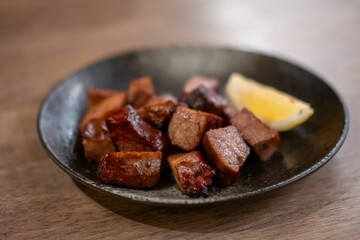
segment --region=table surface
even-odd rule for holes
[[[7,0],[0,3],[0,187],[0,239],[32,238],[75,239],[149,238],[164,239],[262,238],[293,239],[323,238],[338,239],[342,237],[353,239],[360,236],[360,140],[360,83],[360,1],[312,1],[208,1],[87,1],[17,1]],[[58,80],[96,60],[128,50],[174,44],[204,44],[223,45],[265,52],[297,62],[324,77],[344,98],[350,113],[350,129],[344,145],[334,158],[317,172],[296,183],[256,198],[221,206],[199,209],[168,209],[118,201],[78,185],[51,160],[42,147],[37,135],[36,124],[37,113],[42,100],[49,90]]]

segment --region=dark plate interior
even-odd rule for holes
[[[161,205],[191,205],[205,204],[245,198],[277,188],[304,177],[324,164],[338,151],[345,139],[348,128],[348,117],[346,109],[340,97],[323,80],[302,68],[282,60],[260,54],[226,48],[212,47],[168,47],[133,52],[104,60],[83,69],[68,77],[53,88],[42,104],[38,118],[38,127],[40,138],[45,148],[53,160],[64,170],[77,181],[95,189],[114,196],[142,202],[146,202]],[[222,189],[211,189],[209,198],[190,198],[180,193],[171,175],[163,174],[158,187],[151,190],[136,190],[106,185],[99,182],[95,173],[95,165],[87,162],[83,156],[81,141],[77,131],[77,126],[87,108],[85,90],[89,86],[93,86],[111,89],[127,89],[129,81],[134,78],[146,75],[153,77],[156,93],[171,92],[179,95],[185,81],[191,75],[196,74],[217,77],[223,87],[231,72],[239,72],[258,81],[275,87],[310,103],[315,110],[315,114],[304,124],[290,131],[281,134],[281,146],[276,154],[269,161],[260,162],[252,158],[248,159],[240,171],[240,177],[233,186]]]

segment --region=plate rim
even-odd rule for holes
[[[37,130],[40,141],[43,147],[52,160],[58,166],[75,180],[80,183],[95,190],[117,198],[148,204],[163,206],[190,206],[209,205],[248,198],[254,196],[277,189],[304,178],[317,170],[325,164],[339,151],[347,136],[350,122],[348,109],[344,100],[333,86],[312,70],[304,67],[296,62],[280,56],[255,50],[251,50],[228,46],[208,45],[170,45],[164,46],[142,48],[119,52],[115,54],[90,63],[74,71],[55,83],[47,92],[45,96],[42,100],[38,111],[37,120]],[[192,48],[216,49],[222,50],[242,52],[248,54],[260,55],[272,59],[291,65],[314,76],[331,90],[339,101],[341,105],[344,115],[344,123],[341,134],[334,147],[323,157],[315,164],[292,177],[270,186],[260,188],[256,190],[244,193],[223,197],[217,197],[216,199],[208,198],[191,198],[173,199],[171,198],[161,199],[161,197],[138,196],[138,194],[131,193],[121,194],[119,195],[103,188],[114,188],[114,186],[104,184],[90,183],[94,181],[88,179],[72,169],[64,165],[51,151],[41,129],[41,123],[45,108],[53,94],[57,89],[67,82],[72,80],[70,78],[79,72],[100,64],[104,62],[113,60],[117,58],[141,52],[153,51],[171,49],[188,49]]]

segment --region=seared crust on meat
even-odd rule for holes
[[[156,101],[156,97],[155,95],[153,86],[152,81],[150,77],[143,77],[141,78],[132,80],[129,85],[127,99],[129,104],[130,104],[136,109],[137,109],[143,106],[151,101]]]
[[[127,187],[134,188],[150,188],[154,187],[157,183],[159,179],[160,175],[160,169],[162,154],[159,150],[156,152],[116,152],[110,153],[102,157],[98,164],[97,173],[101,182],[111,184]]]
[[[82,143],[84,147],[84,154],[86,158],[89,162],[95,162],[99,161],[102,156],[108,153],[113,152],[116,150],[113,142],[112,141],[104,119],[92,119],[85,124],[80,131],[82,138]]]
[[[114,185],[138,189],[152,188],[158,184],[161,171],[171,169],[174,178],[181,193],[192,196],[208,196],[208,188],[215,179],[217,185],[225,187],[234,184],[238,177],[240,169],[248,157],[251,149],[255,152],[260,160],[266,160],[276,151],[280,143],[279,133],[266,125],[245,108],[239,112],[219,94],[219,84],[216,79],[198,76],[191,76],[185,84],[180,100],[168,93],[156,96],[150,76],[131,80],[127,92],[93,88],[88,88],[86,91],[89,108],[78,127],[84,149],[84,156],[90,162],[97,162],[97,175],[101,182]]]
[[[208,112],[219,116],[223,118],[225,124],[229,125],[231,117],[234,115],[235,110],[231,108],[226,99],[221,96],[212,89],[201,85],[186,96],[183,100],[188,104],[189,108],[205,112]]]
[[[279,133],[275,130],[270,128],[247,109],[244,108],[234,116],[231,120],[232,124],[237,128],[242,135],[244,139],[254,150],[254,151],[260,160],[268,160],[271,156],[277,149],[280,144],[280,138]]]
[[[122,93],[126,94],[125,93],[121,91],[110,90],[106,89],[94,88],[91,87],[86,89],[87,98],[88,108],[90,108],[96,105],[106,98],[113,95],[113,94]]]
[[[194,90],[200,86],[204,86],[211,89],[215,91],[218,91],[219,89],[219,84],[217,79],[213,78],[206,77],[200,76],[191,76],[187,81],[184,86],[182,94],[182,97],[186,97],[189,94]]]
[[[137,112],[142,119],[143,119],[152,126],[158,129],[164,129],[168,126],[170,119],[172,115],[175,111],[178,105],[178,104],[172,101],[167,101],[165,102],[161,102],[144,106],[137,110]]]
[[[161,94],[158,96],[159,102],[173,101],[175,103],[179,102],[178,101],[178,100],[173,94],[169,93],[163,93],[165,94]]]
[[[251,151],[242,138],[240,134],[234,126],[229,126],[227,127],[213,130],[209,130],[205,135],[203,139],[203,148],[206,155],[206,158],[209,162],[211,166],[215,168],[219,181],[220,185],[225,186],[231,185],[236,181],[240,167],[242,166]]]
[[[110,134],[111,138],[117,146],[120,152],[137,151],[163,151],[168,144],[168,140],[167,136],[160,131],[152,127],[142,119],[130,105],[127,105],[106,119],[106,123],[108,127]]]
[[[117,111],[124,105],[126,101],[126,97],[125,93],[120,92],[118,93],[112,94],[112,95],[104,99],[100,102],[89,108],[87,112],[83,118],[79,126],[80,130],[89,120],[94,119],[104,119],[108,116]]]
[[[215,174],[215,170],[207,164],[202,155],[199,151],[194,151],[188,153],[180,154],[176,154],[168,156],[168,162],[179,189],[183,194],[192,195],[198,195],[202,193],[207,193],[207,186],[212,185],[212,178]]]
[[[166,93],[158,96],[157,95],[153,95],[143,106],[145,106],[149,105],[156,104],[168,101],[174,101],[172,102],[176,103],[178,102],[176,98],[172,95],[170,93]],[[137,108],[136,110],[140,109],[141,108]]]
[[[176,110],[171,119],[168,129],[168,135],[170,140],[173,145],[177,146],[186,151],[190,151],[195,149],[198,146],[206,131],[217,128],[221,127],[222,122],[222,118],[212,114],[199,111],[192,110],[185,107],[179,106]]]

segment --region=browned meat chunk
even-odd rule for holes
[[[221,96],[213,90],[204,86],[200,86],[194,90],[182,99],[187,103],[190,108],[201,111],[206,112],[212,113],[219,116],[223,118],[225,124],[229,124],[231,118],[234,114],[235,110],[229,106],[225,98]]]
[[[220,185],[225,186],[231,185],[236,181],[240,167],[242,166],[251,151],[244,141],[241,136],[237,129],[233,126],[229,126],[227,127],[208,131],[205,135],[203,139],[203,146],[207,159],[211,165],[215,168],[219,181]]]
[[[169,94],[163,94],[158,96],[154,95],[142,106],[146,106],[147,105],[160,103],[168,101],[174,101],[172,102],[177,103],[177,100],[173,95]],[[136,110],[138,110],[137,108]]]
[[[222,114],[222,110],[227,104],[226,100],[221,96],[218,94],[213,90],[204,86],[200,86],[194,90],[190,93],[189,93],[185,99],[185,101],[188,105],[189,107],[200,111],[209,112],[218,115]]]
[[[224,127],[230,125],[231,125],[231,119],[237,112],[237,110],[230,104],[229,104],[225,106],[222,113],[222,116],[224,120],[222,121],[224,122],[223,125]]]
[[[105,120],[108,127],[111,137],[117,146],[120,152],[139,151],[163,151],[168,144],[168,140],[167,136],[160,131],[152,127],[142,119],[130,105],[126,105],[120,110]]]
[[[182,96],[184,97],[200,86],[204,86],[208,88],[215,90],[213,91],[218,91],[219,87],[218,81],[216,79],[212,78],[205,77],[201,76],[191,76],[187,81],[184,86]]]
[[[186,151],[190,151],[195,149],[198,146],[206,131],[217,128],[221,127],[222,122],[222,118],[212,114],[199,111],[192,110],[185,107],[179,106],[176,110],[171,119],[168,129],[168,133],[170,140],[173,145],[177,146]]]
[[[124,105],[126,100],[126,96],[125,94],[120,92],[112,95],[108,97],[103,100],[98,104],[95,105],[90,108],[82,120],[79,129],[81,129],[89,120],[94,119],[103,119],[115,112],[119,110]]]
[[[143,78],[136,79],[131,81],[129,85],[128,92],[128,103],[132,105],[135,109],[137,109],[148,103],[150,99],[154,98],[154,95],[156,98],[154,91],[151,78],[147,77],[141,77]]]
[[[168,156],[168,162],[179,189],[183,194],[192,195],[198,195],[202,193],[207,196],[208,192],[207,186],[212,185],[212,178],[215,174],[215,170],[206,163],[199,151],[188,152],[190,153],[180,154],[176,154]]]
[[[158,98],[160,102],[173,101],[174,103],[178,102],[177,98],[173,95],[170,93],[166,93],[159,95]]]
[[[134,188],[150,188],[154,187],[157,183],[159,179],[160,175],[160,166],[162,157],[162,153],[159,151],[155,152],[116,152],[110,153],[102,157],[98,164],[97,173],[101,182],[111,184],[127,187]]]
[[[112,141],[104,119],[92,119],[85,124],[80,131],[82,138],[82,143],[84,147],[84,154],[89,162],[97,162],[104,155],[108,153],[113,152],[116,150],[113,142]]]
[[[243,107],[242,111],[238,112],[231,120],[232,124],[237,128],[242,135],[244,139],[253,149],[256,154],[260,160],[266,160],[270,158],[272,154],[276,151],[280,143],[280,137],[277,131],[272,129],[265,124],[255,116],[247,109]]]
[[[96,105],[106,98],[118,93],[122,93],[121,91],[109,90],[105,89],[93,88],[89,88],[86,90],[88,106],[90,108]]]
[[[159,96],[154,95],[150,98],[149,99],[149,100],[145,102],[145,103],[140,106],[142,107],[148,105],[153,104],[161,102],[160,101],[158,97]],[[137,107],[136,109],[137,111],[140,107]]]
[[[172,115],[175,111],[178,105],[172,101],[165,101],[167,102],[162,102],[144,106],[137,110],[137,112],[142,119],[143,119],[152,126],[158,129],[164,129],[168,126],[170,119]]]

